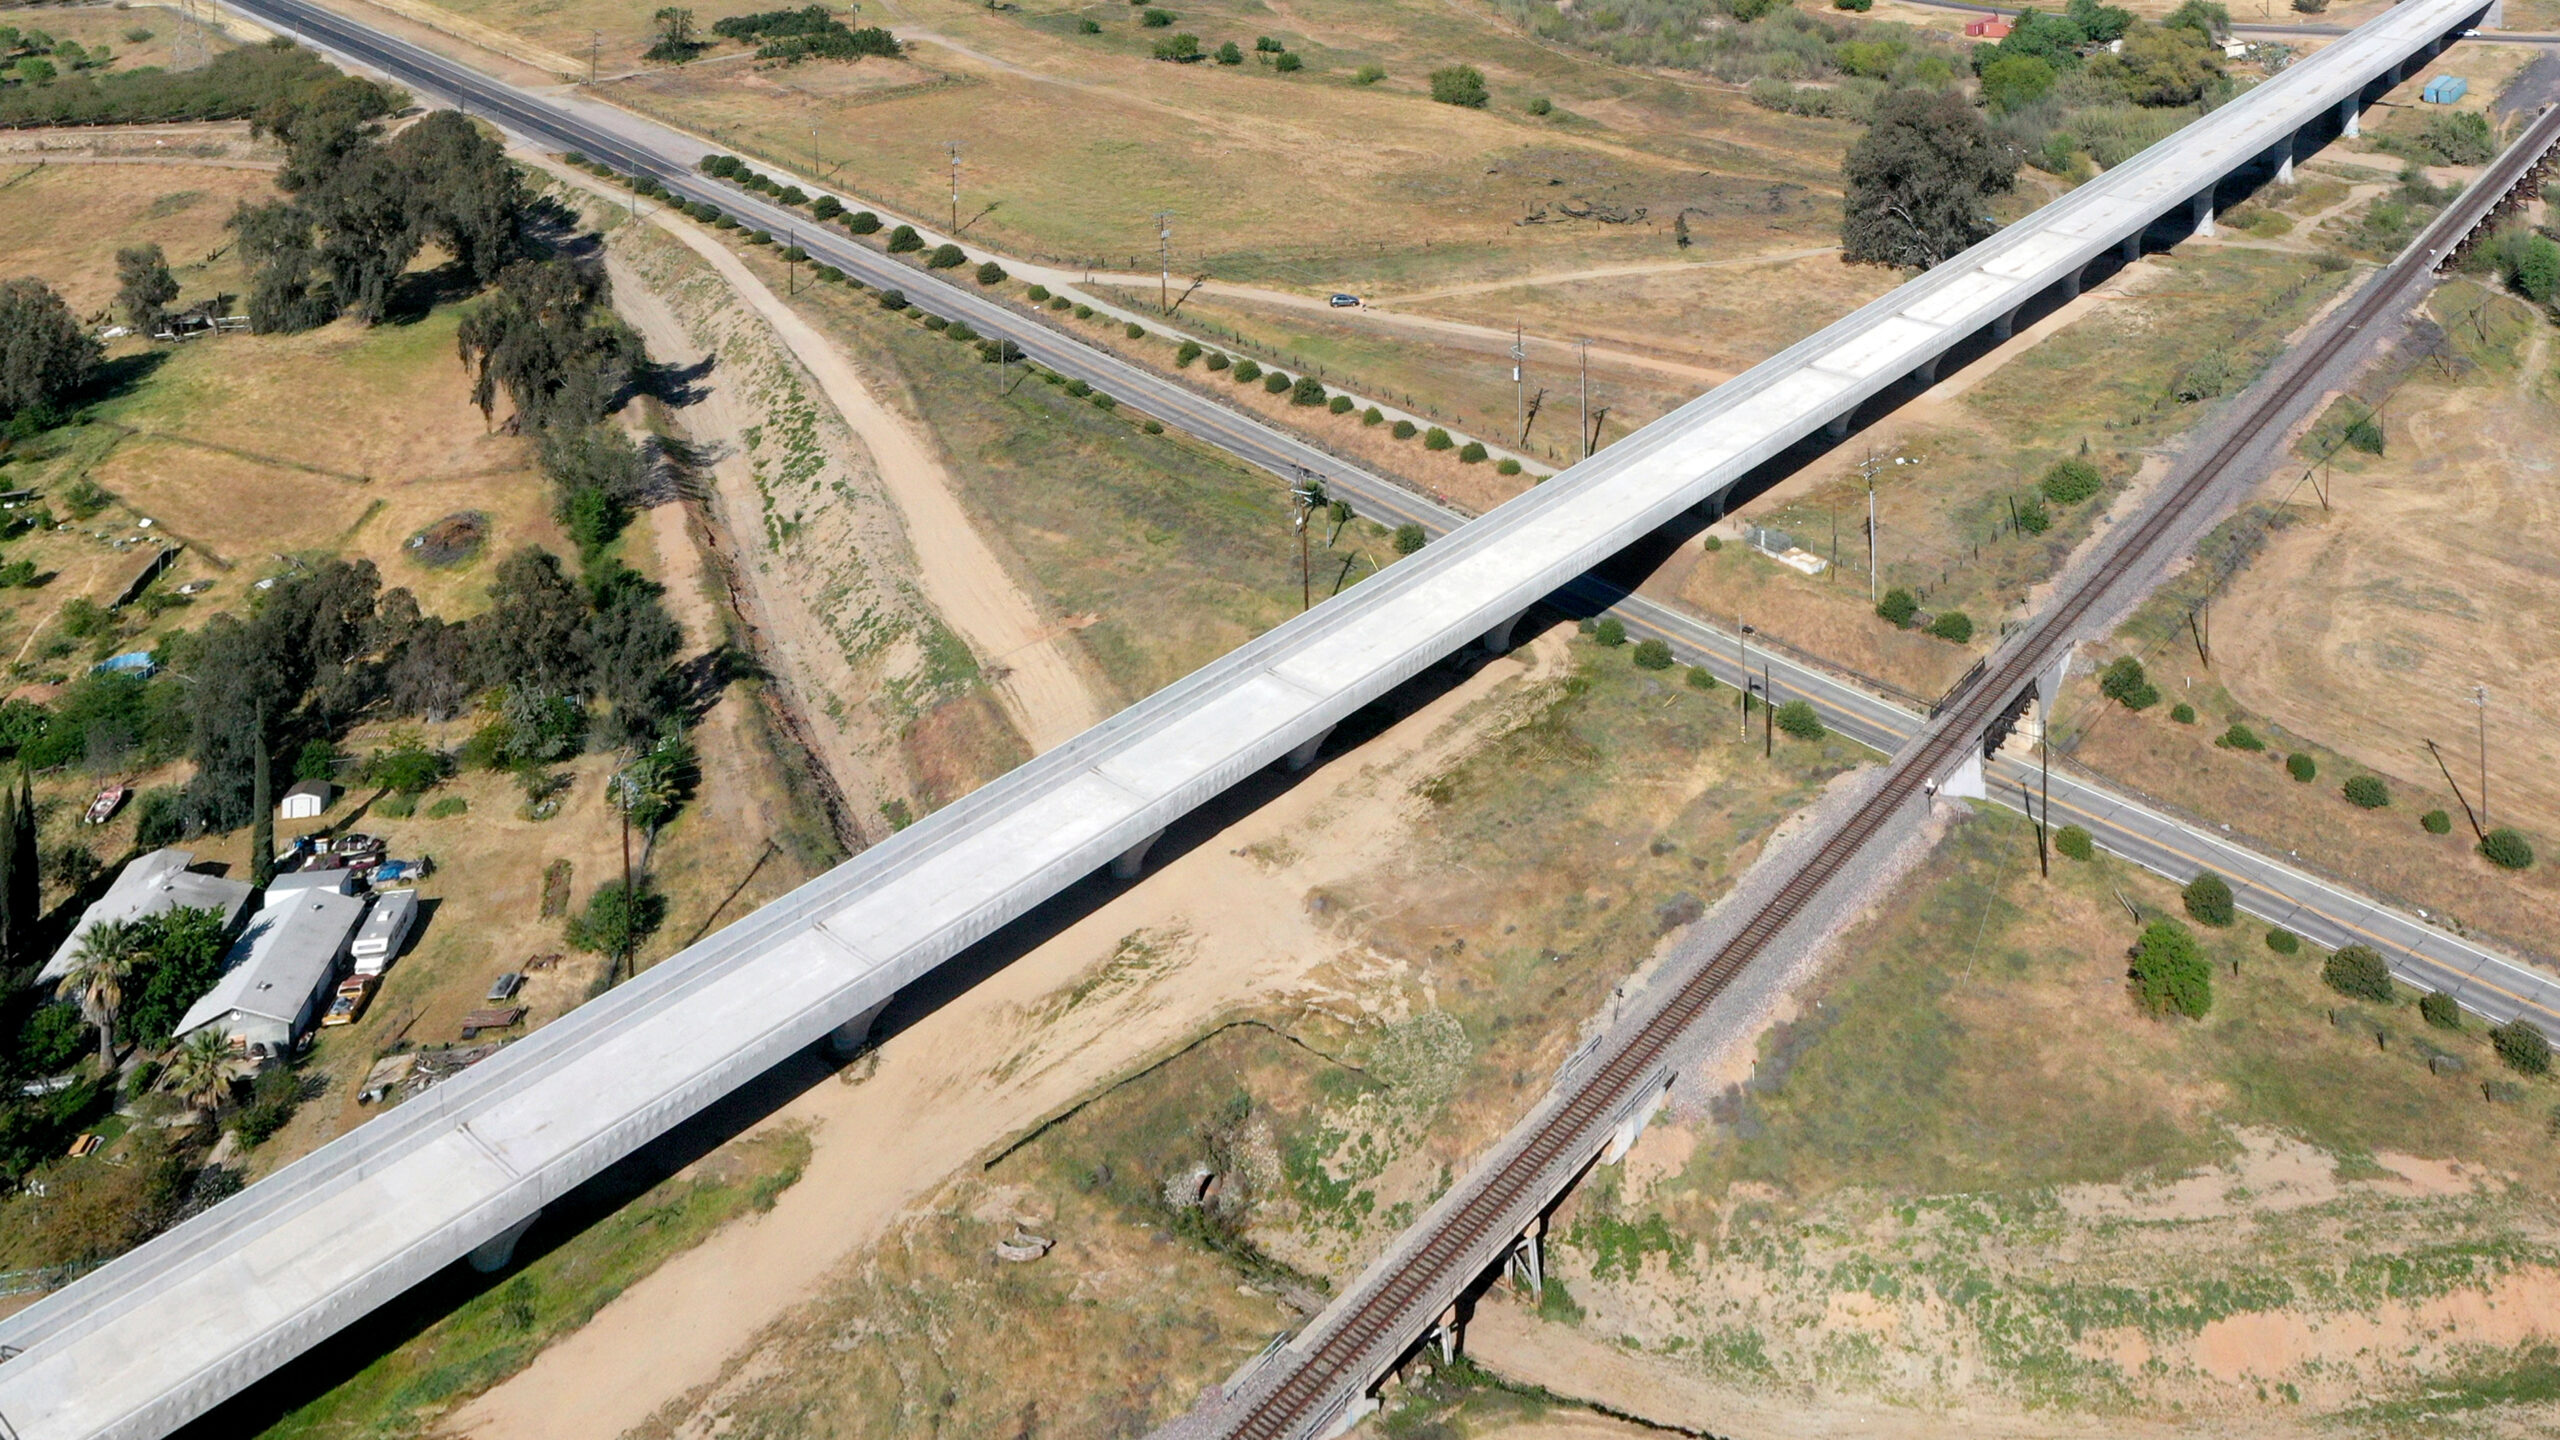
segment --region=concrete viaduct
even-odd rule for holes
[[[1265,766],[1310,764],[1335,724],[1467,644],[1502,646],[1525,610],[1615,552],[1697,506],[1720,510],[1736,485],[1809,438],[1835,436],[2010,333],[2020,317],[2076,294],[2090,270],[2210,227],[2221,196],[2278,176],[2478,19],[2484,0],[2408,0],[2149,150],[1330,602],[1271,631],[470,1069],[0,1323],[0,1423],[22,1440],[156,1436],[172,1430],[460,1258],[495,1269],[545,1205],[799,1049],[830,1038],[854,1044],[899,989],[1097,869],[1134,876],[1164,827]]]

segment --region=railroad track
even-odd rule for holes
[[[1992,719],[2040,673],[2126,577],[2149,573],[2181,522],[2229,468],[2289,421],[2307,390],[2410,296],[2560,141],[2560,106],[2547,111],[2354,300],[2342,323],[2327,327],[2278,384],[2267,386],[2214,450],[2082,571],[2080,581],[1997,655],[1987,674],[1893,761],[1875,793],[1840,824],[1717,954],[1687,980],[1548,1115],[1538,1129],[1450,1211],[1422,1246],[1355,1304],[1277,1382],[1248,1381],[1236,1417],[1221,1430],[1241,1440],[1302,1440],[1326,1427],[1488,1268],[1572,1175],[1599,1149],[1609,1130],[1661,1088],[1668,1058],[1719,995],[1799,918],[1895,816],[1978,740]]]

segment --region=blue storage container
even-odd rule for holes
[[[2439,104],[2453,104],[2467,95],[2467,80],[2458,76],[2446,75],[2430,80],[2422,91],[2422,98],[2426,103]]]

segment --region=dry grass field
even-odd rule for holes
[[[2560,417],[2560,351],[2551,322],[2516,300],[2460,280],[2444,287],[2430,306],[2447,337],[2447,364],[2421,363],[2390,399],[2383,456],[2343,450],[2332,465],[2329,511],[2299,481],[2301,462],[2275,475],[2255,509],[2221,531],[2211,564],[2182,578],[2117,635],[2120,648],[2146,657],[2164,691],[2195,706],[2199,723],[2180,727],[2156,710],[2133,716],[2088,694],[2077,755],[2087,763],[2198,811],[2236,806],[2235,825],[2369,887],[2547,957],[2560,911],[2560,883],[2549,864],[2559,828],[2560,608],[2548,544]],[[2544,858],[2522,875],[2499,872],[2474,855],[2462,808],[2426,745],[2436,741],[2465,793],[2477,804],[2479,721],[2473,686],[2487,687],[2491,823],[2524,830]],[[2183,623],[2235,534],[2265,536],[2206,611],[2213,664],[2203,664]],[[2342,802],[2337,786],[2360,772],[2383,777],[2394,796],[2388,808],[2362,811]],[[2257,756],[2213,744],[2231,722],[2249,724],[2270,746]],[[2308,785],[2290,780],[2278,762],[2293,749],[2313,755],[2320,774]],[[2417,816],[2440,807],[2452,816],[2452,835],[2424,834]]]
[[[217,292],[238,293],[241,277],[224,226],[239,203],[273,197],[272,177],[259,171],[185,165],[50,163],[0,153],[0,270],[11,276],[35,274],[50,283],[82,318],[105,315],[116,291],[114,255],[119,248],[145,243],[159,243],[183,289],[178,305],[190,305]]]

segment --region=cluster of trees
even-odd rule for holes
[[[1927,269],[1989,236],[1998,226],[1989,213],[1989,197],[2012,190],[2019,162],[2014,149],[1996,140],[1978,112],[1953,92],[1905,88],[1891,94],[1878,106],[1869,129],[1851,148],[1844,163],[1843,251],[1845,260]]]
[[[1500,9],[1543,39],[1584,47],[1625,65],[1696,70],[1726,82],[1749,85],[1754,101],[1773,108],[1862,120],[1890,86],[1942,87],[1954,82],[1963,57],[1954,42],[1914,27],[1821,16],[1769,0],[1613,0],[1610,4],[1561,7],[1538,0],[1499,0]],[[1863,11],[1869,0],[1833,1],[1840,10]]]
[[[624,429],[605,420],[644,358],[638,341],[610,310],[608,285],[600,271],[562,258],[518,261],[500,273],[492,293],[465,317],[456,335],[459,354],[474,375],[472,399],[490,419],[502,391],[513,406],[512,425],[537,440],[539,462],[554,487],[554,510],[591,566],[651,488],[651,467]]]
[[[793,63],[812,58],[855,61],[872,56],[895,58],[903,53],[903,45],[882,27],[849,27],[825,6],[813,5],[798,10],[786,9],[730,16],[713,23],[712,34],[729,40],[760,45],[756,57]],[[691,60],[711,44],[701,38],[695,11],[682,7],[665,7],[653,12],[654,39],[644,58],[660,63],[681,64]]]
[[[117,72],[79,70],[44,83],[0,87],[0,125],[155,123],[249,118],[342,78],[319,57],[281,37],[266,44],[224,51],[205,66],[174,72],[151,68]]]
[[[70,39],[56,39],[43,30],[20,30],[15,26],[0,25],[0,68],[21,85],[46,85],[63,73],[105,68],[112,63],[112,53],[105,46],[85,47]]]
[[[2560,245],[2551,236],[2520,227],[2511,227],[2498,232],[2483,249],[2483,257],[2515,293],[2537,304],[2549,305],[2560,300]]]
[[[247,311],[252,328],[262,333],[308,329],[346,312],[371,325],[385,317],[395,284],[425,243],[439,243],[474,284],[490,283],[518,255],[526,196],[499,143],[456,111],[438,111],[386,142],[377,123],[403,103],[399,93],[357,77],[339,77],[258,112],[256,125],[284,141],[288,158],[278,182],[291,198],[240,207],[229,222],[251,274]]]

